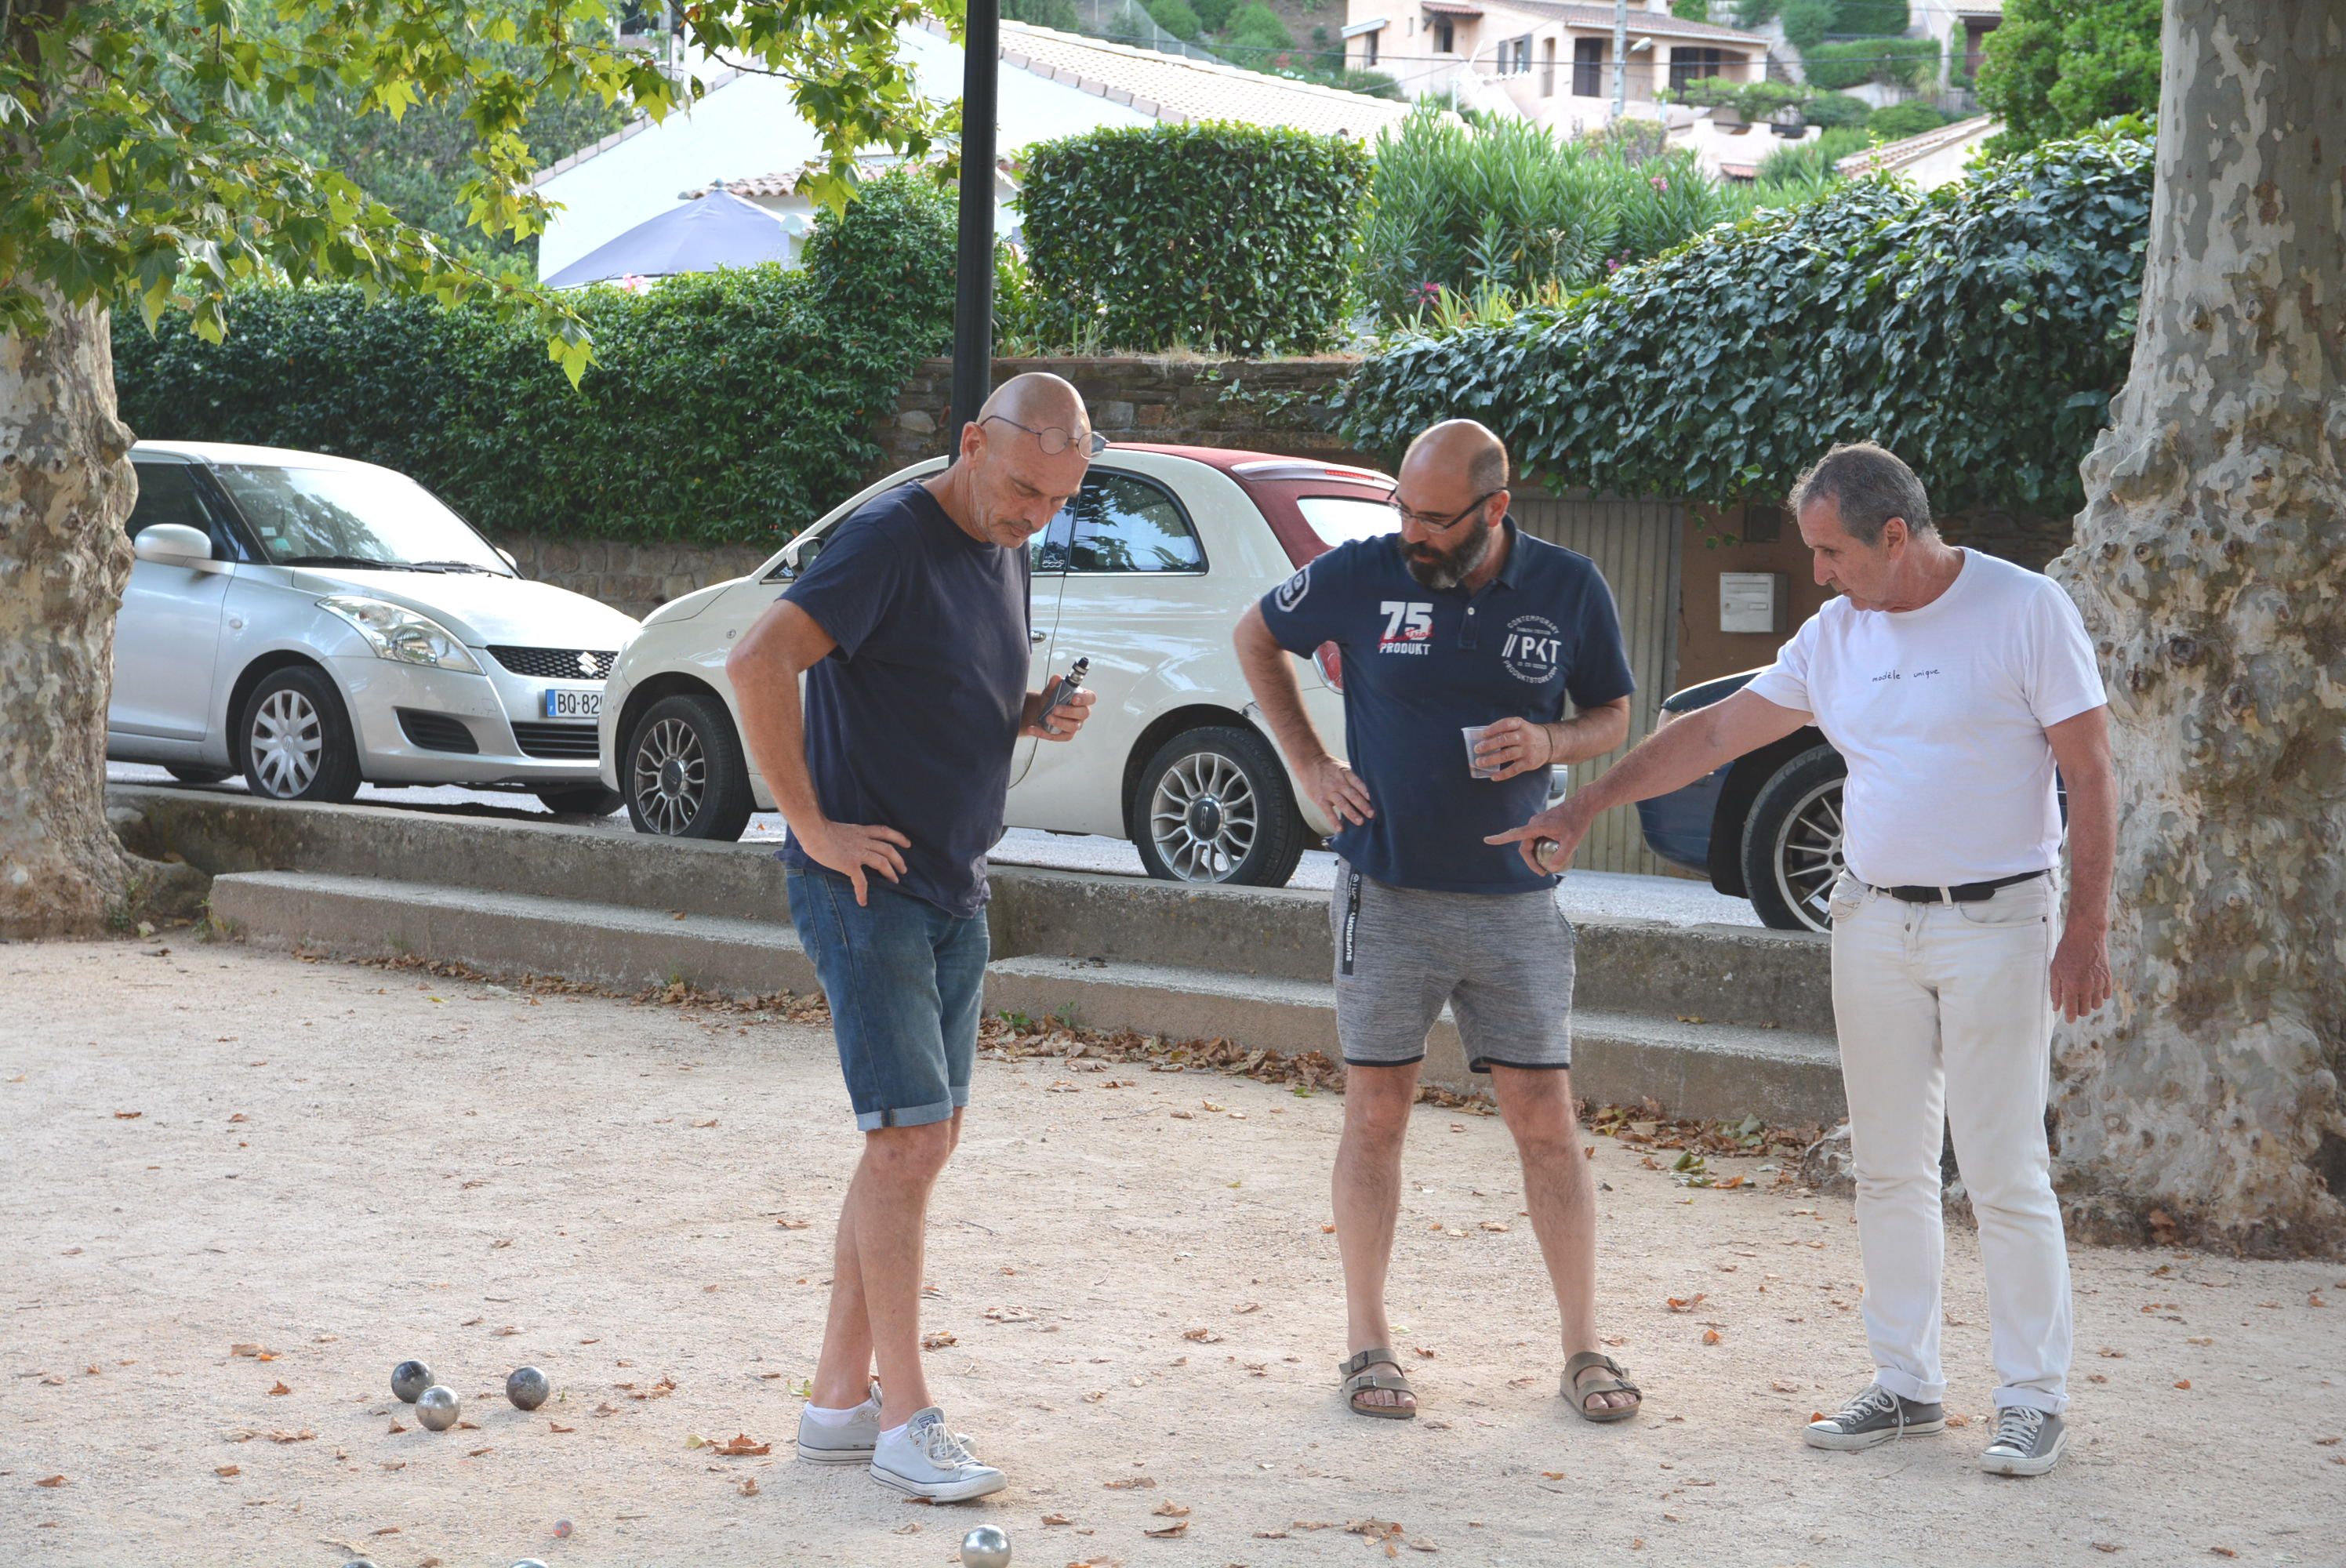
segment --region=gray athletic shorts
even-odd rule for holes
[[[1568,1069],[1571,1059],[1570,1010],[1576,971],[1574,933],[1549,889],[1506,894],[1470,894],[1403,889],[1357,875],[1340,859],[1331,902],[1339,1041],[1347,1064],[1403,1065],[1423,1060],[1426,1039],[1445,1002],[1452,1006],[1471,1071],[1484,1072],[1493,1064],[1526,1068]]]

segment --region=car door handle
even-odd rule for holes
[[[1048,641],[1048,634],[1041,630],[1030,630],[1029,636],[1031,645],[1039,645]]]

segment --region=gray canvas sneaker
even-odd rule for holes
[[[1903,1436],[1936,1433],[1945,1430],[1943,1405],[1907,1400],[1875,1382],[1837,1414],[1810,1421],[1804,1433],[1808,1445],[1835,1451],[1861,1450]]]
[[[2066,1446],[2066,1427],[2062,1417],[2021,1405],[2000,1409],[1995,1437],[1981,1456],[1981,1469],[1992,1474],[2018,1477],[2040,1476],[2054,1468]]]
[[[867,1464],[872,1457],[880,1433],[881,1395],[877,1381],[871,1383],[866,1401],[855,1409],[851,1420],[836,1425],[809,1420],[802,1411],[797,1436],[797,1454],[802,1461],[821,1464]]]

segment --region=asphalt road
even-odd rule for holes
[[[1558,888],[1557,899],[1568,916],[1596,915],[1662,921],[1680,924],[1760,924],[1748,901],[1721,896],[1698,881],[1576,871]],[[1014,828],[995,848],[991,858],[1000,862],[1134,876],[1143,875],[1137,852],[1128,841],[1097,836],[1056,834]],[[385,789],[362,787],[358,799],[370,804],[524,820],[556,820],[531,795],[448,787]],[[1327,890],[1332,886],[1335,857],[1324,850],[1306,852],[1290,886]],[[107,765],[110,781],[168,785],[173,782],[161,768],[117,762]],[[752,816],[743,840],[780,842],[785,826],[777,812]],[[625,811],[603,819],[563,818],[559,820],[620,832],[631,831]],[[214,786],[185,786],[242,791],[240,779]]]

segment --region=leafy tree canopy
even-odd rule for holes
[[[347,280],[363,289],[489,300],[507,313],[540,317],[555,356],[575,378],[592,356],[578,318],[514,266],[493,270],[454,257],[441,240],[332,165],[332,152],[289,133],[313,114],[347,115],[353,135],[370,120],[399,125],[412,110],[456,112],[470,131],[466,172],[453,194],[467,225],[486,238],[525,239],[544,228],[546,203],[528,185],[539,164],[528,133],[547,105],[583,102],[665,116],[705,89],[699,76],[670,78],[648,54],[617,46],[606,0],[277,0],[265,10],[254,0],[15,0],[0,12],[0,330],[38,332],[46,324],[45,287],[71,305],[136,306],[150,326],[169,308],[187,311],[199,335],[219,338],[230,286],[260,280]],[[684,56],[771,72],[794,81],[801,107],[822,133],[830,162],[811,193],[834,206],[850,199],[855,153],[876,145],[922,156],[957,128],[956,113],[920,98],[895,30],[928,12],[960,25],[962,0],[740,0],[724,9],[685,6]]]
[[[2002,25],[1985,36],[1975,91],[1983,106],[2004,119],[2004,128],[1989,146],[1992,153],[2021,152],[2048,140],[2078,134],[2111,116],[2155,113],[2160,89],[2160,0],[2006,0]]]

